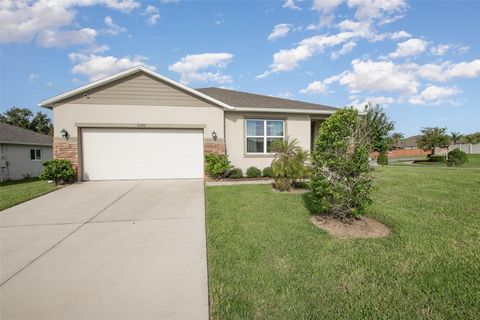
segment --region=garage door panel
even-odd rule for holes
[[[83,179],[88,180],[131,179],[168,179],[191,178],[203,178],[203,132],[199,130],[175,129],[125,129],[103,128],[86,128],[82,130],[83,160]]]

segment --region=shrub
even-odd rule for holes
[[[430,155],[432,154],[428,155],[428,161],[431,162],[444,162],[446,161],[446,157],[442,155]]]
[[[382,165],[388,165],[389,161],[387,154],[385,152],[381,152],[378,157],[377,160],[377,164]]]
[[[44,167],[42,172],[39,177],[40,179],[47,180],[53,180],[57,184],[63,184],[72,180],[76,176],[76,172],[74,170],[70,161],[62,159],[52,159],[54,160],[45,161],[43,164]]]
[[[228,177],[232,179],[239,179],[243,178],[243,173],[241,169],[239,168],[232,168],[230,172]]]
[[[273,149],[276,154],[274,159],[272,162],[272,175],[275,180],[274,185],[275,188],[281,191],[289,191],[296,179],[303,179],[307,177],[309,172],[306,162],[308,158],[308,153],[300,148],[298,145],[298,140],[296,139],[291,140],[287,137],[285,140],[274,142]]]
[[[213,178],[218,179],[224,176],[225,172],[230,168],[230,163],[228,159],[227,155],[222,154],[218,154],[210,153],[205,155],[206,166],[205,170],[208,175]]]
[[[262,172],[262,176],[265,177],[271,177],[273,176],[272,167],[265,167]]]
[[[246,172],[246,176],[249,178],[256,178],[261,177],[262,173],[261,170],[255,167],[249,167]]]
[[[312,176],[309,186],[312,191],[309,195],[310,201],[314,208],[314,213],[322,213],[331,214],[343,219],[348,218],[358,218],[365,213],[368,206],[372,201],[370,195],[373,185],[372,169],[369,164],[369,157],[372,147],[368,123],[354,108],[339,109],[331,116],[324,121],[315,140],[315,144],[312,162]]]
[[[468,160],[468,157],[466,153],[457,148],[448,153],[448,156],[447,165],[451,167],[451,166],[460,167],[464,165]]]

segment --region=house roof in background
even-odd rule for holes
[[[419,135],[414,136],[408,137],[402,140],[397,144],[395,146],[400,148],[411,147],[418,147],[417,140],[419,137]]]
[[[0,143],[13,144],[38,145],[51,146],[53,142],[53,138],[49,136],[29,130],[10,125],[2,122],[0,122]]]
[[[337,108],[329,106],[294,100],[286,99],[275,97],[232,90],[224,89],[214,87],[200,88],[196,90],[236,108],[242,109],[249,109],[253,108],[264,109],[275,109],[281,111],[283,108],[285,111],[290,110],[324,111],[326,113],[332,113],[337,110]]]

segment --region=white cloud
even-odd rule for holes
[[[389,34],[389,38],[394,40],[399,39],[406,38],[410,38],[412,36],[411,34],[407,32],[402,30],[403,31],[394,32]]]
[[[322,15],[322,16],[317,24],[313,23],[307,26],[306,30],[318,30],[326,26],[330,26],[333,22],[335,17],[331,14],[326,14],[328,15]]]
[[[441,45],[434,46],[430,48],[430,52],[434,55],[442,56],[443,55],[451,48],[451,46],[447,44],[439,44]]]
[[[28,77],[29,81],[32,82],[33,82],[40,77],[40,75],[33,73],[31,73]]]
[[[127,30],[127,29],[118,25],[114,23],[112,18],[109,16],[107,16],[104,18],[104,22],[108,27],[109,28],[105,31],[110,34],[115,35],[119,33],[126,32]]]
[[[402,11],[406,9],[407,5],[405,0],[348,0],[347,4],[350,7],[355,7],[356,9],[355,17],[360,20],[373,19],[381,18],[385,19],[389,17],[389,15],[399,12],[404,12]]]
[[[166,4],[171,3],[175,3],[179,1],[180,0],[160,0],[161,3]]]
[[[327,85],[322,81],[315,81],[311,83],[305,88],[300,90],[300,93],[303,94],[323,94],[327,92]]]
[[[147,24],[151,26],[155,25],[158,21],[160,17],[159,9],[157,7],[150,5],[148,5],[142,15],[147,16]]]
[[[393,52],[389,54],[389,57],[394,58],[410,56],[419,54],[425,51],[427,47],[427,42],[421,39],[418,39],[414,38],[397,44],[397,49]]]
[[[358,97],[352,97],[350,98],[355,98],[349,104],[360,110],[364,110],[366,105],[374,105],[372,106],[378,105],[384,107],[386,107],[394,103],[395,103],[395,99],[391,97],[382,96],[378,96],[374,97],[367,97],[363,99],[358,99]]]
[[[191,82],[207,82],[228,83],[233,81],[230,76],[222,74],[219,70],[225,68],[232,60],[234,56],[229,53],[205,53],[203,54],[194,54],[183,57],[175,63],[169,66],[169,70],[173,71],[180,74],[180,82],[187,84]]]
[[[40,45],[53,46],[63,46],[82,43],[90,43],[93,33],[91,28],[81,28],[78,30],[71,28],[75,18],[75,8],[102,5],[112,9],[127,12],[132,10],[140,6],[139,1],[129,0],[59,0],[55,1],[43,0],[36,1],[22,0],[4,1],[0,6],[0,19],[2,26],[0,33],[0,43],[15,42],[27,42],[37,38]],[[70,37],[74,39],[67,39]]]
[[[90,45],[94,43],[97,35],[97,31],[93,29],[89,28],[85,28],[78,30],[65,31],[51,30],[47,30],[40,33],[37,38],[37,42],[44,47],[67,47],[71,45],[86,44],[90,44]]]
[[[356,59],[352,61],[352,70],[339,74],[335,80],[341,85],[347,86],[352,93],[361,92],[376,92],[380,91],[391,92],[398,92],[402,94],[415,94],[418,89],[419,83],[416,79],[415,74],[412,70],[403,66],[396,65],[392,62],[388,61],[376,61]]]
[[[108,76],[133,67],[135,66],[142,65],[150,69],[155,70],[155,66],[146,64],[147,58],[139,55],[132,57],[127,56],[120,58],[112,56],[102,56],[94,54],[73,53],[69,54],[70,60],[75,64],[72,69],[73,74],[81,74],[88,77],[91,82]]]
[[[423,78],[428,80],[435,81],[445,81],[449,80],[453,78],[471,78],[480,77],[480,59],[476,59],[469,62],[466,61],[458,63],[453,63],[449,61],[445,62],[441,64],[433,64],[433,63],[417,66],[418,70],[418,75]]]
[[[293,95],[292,93],[287,91],[288,92],[282,92],[277,94],[278,97],[285,99],[290,99],[294,96]]]
[[[286,0],[284,4],[283,3],[282,7],[287,8],[293,10],[301,10],[301,8],[300,7],[296,5],[294,0]]]
[[[392,23],[398,20],[403,18],[406,15],[398,15],[394,16],[386,17],[382,19],[378,22],[378,25],[383,25]]]
[[[282,38],[286,36],[290,30],[291,25],[289,24],[278,24],[276,25],[275,25],[274,29],[268,37],[269,42],[270,41],[274,41],[280,38]]]
[[[430,85],[424,89],[419,95],[413,96],[407,101],[410,103],[416,105],[432,104],[437,105],[435,104],[445,103],[445,99],[456,95],[462,92],[458,87],[445,87]]]
[[[344,44],[340,50],[332,53],[331,55],[331,59],[334,60],[341,56],[351,52],[356,46],[356,43],[352,41],[349,42]]]
[[[314,0],[313,2],[312,9],[323,13],[327,13],[331,12],[339,5],[344,1],[342,0]]]

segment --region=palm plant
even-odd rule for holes
[[[398,146],[399,142],[404,139],[404,134],[397,132],[398,133],[394,133],[391,135],[391,139],[393,143],[396,147],[396,149],[397,151],[399,147]]]
[[[273,146],[273,150],[276,154],[272,163],[272,171],[275,182],[274,185],[278,190],[285,191],[289,191],[295,180],[305,178],[308,174],[308,168],[305,163],[308,159],[308,152],[302,149],[298,144],[298,140],[296,139],[290,140],[288,137],[283,140],[274,142]]]
[[[458,141],[459,142],[462,137],[462,135],[458,132],[451,132],[450,137],[454,145],[456,145]]]

